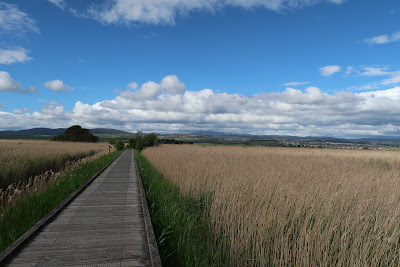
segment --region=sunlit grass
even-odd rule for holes
[[[209,224],[214,234],[215,242],[231,255],[231,264],[239,266],[253,265],[270,266],[398,266],[400,251],[400,154],[394,151],[377,151],[324,149],[235,147],[179,145],[163,145],[158,147],[144,149],[143,153],[154,166],[185,195],[195,197],[208,192],[213,192]]]
[[[108,145],[105,143],[83,143],[61,142],[26,140],[0,140],[0,189],[6,189],[10,184],[25,181],[30,177],[44,173],[46,171],[58,171],[65,167],[65,163],[96,154],[100,155],[108,152]]]

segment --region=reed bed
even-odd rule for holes
[[[49,182],[54,182],[66,169],[70,169],[84,160],[92,160],[108,152],[108,145],[104,143],[73,143],[44,141],[22,140],[0,140],[0,215],[5,206],[12,204],[18,199],[33,192],[38,192],[43,190]]]
[[[239,147],[204,147],[189,145],[163,145],[145,149],[143,153],[154,167],[177,186],[182,194],[196,196],[212,191],[213,197],[210,209],[210,226],[213,232],[216,246],[221,247],[230,255],[229,265],[242,266],[398,266],[400,253],[400,153],[395,151],[342,150],[326,149]]]

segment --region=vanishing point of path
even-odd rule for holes
[[[142,197],[135,163],[132,150],[127,150],[116,160],[80,194],[50,223],[36,236],[25,245],[11,260],[6,266],[145,266],[160,266],[158,254],[150,244],[148,230],[153,226],[146,225],[144,212],[142,204]]]

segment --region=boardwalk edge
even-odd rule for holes
[[[154,232],[152,225],[150,216],[147,203],[145,192],[142,181],[142,179],[138,165],[135,157],[134,156],[134,161],[136,169],[136,172],[138,179],[142,203],[142,207],[144,216],[145,227],[146,229],[147,241],[149,249],[151,264],[152,267],[157,267],[162,266],[160,257]]]
[[[0,266],[4,265],[7,261],[13,257],[26,243],[40,231],[41,231],[43,227],[49,224],[61,211],[85,189],[102,173],[116,160],[124,154],[123,153],[116,157],[109,163],[98,172],[94,175],[84,184],[78,189],[70,195],[54,209],[47,215],[39,221],[20,237],[15,241],[7,248],[2,252],[0,254]]]

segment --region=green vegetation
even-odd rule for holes
[[[81,142],[98,142],[98,137],[91,134],[89,130],[82,127],[78,125],[74,125],[67,129],[64,134],[58,135],[53,137],[51,140],[56,141]]]
[[[216,248],[213,241],[213,236],[209,228],[209,210],[212,197],[212,193],[204,195],[198,199],[188,196],[180,195],[179,190],[171,183],[164,179],[162,175],[155,169],[150,164],[144,156],[135,150],[135,157],[138,163],[142,177],[150,212],[151,217],[163,266],[217,266],[226,265],[221,250]]]
[[[178,140],[172,139],[160,139],[158,140],[159,144],[193,144],[193,142],[185,141]]]
[[[73,170],[66,173],[66,175],[47,187],[46,190],[40,193],[34,193],[18,200],[14,206],[6,208],[0,220],[0,251],[2,251],[11,244],[40,220],[50,212],[72,193],[85,183],[90,178],[99,171],[114,158],[122,153],[119,151],[115,151],[109,155],[105,155],[92,161],[83,163]]]
[[[128,147],[131,148],[135,149],[140,151],[147,147],[155,146],[158,145],[159,141],[158,143],[159,140],[156,134],[154,133],[150,133],[145,135],[140,131],[138,131],[135,136],[130,139]]]
[[[119,150],[123,150],[125,147],[124,143],[120,140],[118,140],[115,145],[116,149]]]

